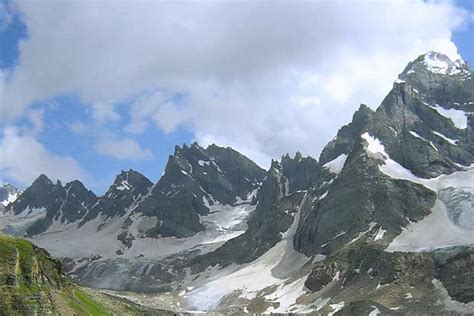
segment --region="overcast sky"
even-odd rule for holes
[[[408,62],[428,51],[442,51],[454,59],[460,55],[469,62],[474,62],[471,1],[319,1],[315,2],[265,1],[193,2],[109,1],[0,1],[0,179],[25,187],[42,172],[63,182],[78,178],[99,194],[104,192],[120,169],[135,168],[154,181],[158,180],[174,145],[196,141],[203,146],[214,143],[235,148],[266,168],[272,158],[298,151],[317,158],[322,148],[336,133],[340,126],[349,122],[354,112],[362,102],[375,109],[392,86],[393,82]]]

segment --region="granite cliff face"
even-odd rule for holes
[[[190,146],[177,147],[170,157],[163,176],[155,184],[136,171],[122,172],[104,196],[97,197],[77,181],[62,185],[41,176],[17,200],[6,207],[1,223],[5,232],[26,236],[61,259],[67,272],[78,281],[91,287],[152,293],[134,299],[152,306],[158,297],[170,304],[165,308],[177,311],[193,310],[223,312],[308,312],[348,314],[361,313],[444,313],[461,314],[474,312],[472,263],[474,242],[474,83],[470,67],[462,60],[452,61],[442,54],[430,52],[409,63],[378,108],[373,110],[362,104],[350,123],[339,130],[335,138],[325,146],[318,160],[297,153],[293,158],[287,154],[265,171],[235,150],[214,145],[204,148],[195,143]]]

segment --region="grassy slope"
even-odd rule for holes
[[[25,240],[0,234],[0,315],[49,314],[72,315],[140,315],[145,313],[127,303],[88,289],[81,288],[69,280],[62,272],[59,261],[50,258],[47,252],[42,249],[36,247],[29,242]]]

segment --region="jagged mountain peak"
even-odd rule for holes
[[[247,199],[251,193],[257,189],[265,176],[265,171],[249,159],[231,148],[224,148],[213,144],[205,149],[194,142],[191,146],[175,147],[175,154],[170,156],[163,175],[151,191],[150,196],[138,205],[133,212],[148,217],[159,217],[157,225],[147,230],[146,235],[154,237],[162,236],[189,237],[204,229],[199,217],[209,213],[209,207],[216,204],[233,205],[238,201]]]
[[[4,185],[0,187],[0,210],[7,206],[8,204],[13,202],[21,195],[22,191],[17,188],[9,183],[5,183]]]
[[[319,161],[323,165],[334,160],[342,155],[347,155],[351,149],[352,146],[357,137],[362,134],[363,131],[373,118],[375,112],[371,108],[364,104],[361,104],[358,110],[353,115],[352,121],[348,124],[341,127],[337,133],[336,137],[331,140],[323,149],[320,156]]]
[[[52,180],[49,178],[44,174],[41,174],[33,181],[32,186],[37,186],[48,185],[52,186],[53,184]]]
[[[152,182],[145,176],[139,172],[132,169],[130,169],[127,171],[122,170],[116,177],[108,192],[112,190],[126,191],[133,190],[133,188],[140,186],[140,187],[144,186],[148,187],[152,185]]]
[[[66,188],[64,189],[73,188],[82,188],[86,189],[85,188],[84,184],[80,181],[78,180],[74,180],[69,182],[64,186]]]
[[[280,162],[278,160],[274,159],[272,159],[271,162],[269,170],[269,172],[273,171],[277,171],[281,170],[282,166]],[[282,159],[284,158],[283,156]]]
[[[117,175],[113,183],[109,188],[106,193],[97,200],[82,219],[79,226],[81,226],[94,219],[100,215],[106,218],[117,216],[124,216],[137,202],[137,201],[148,193],[153,184],[149,179],[139,172],[132,169],[126,170],[128,171],[123,170]]]
[[[81,181],[77,180],[72,180],[74,181],[69,182],[64,186],[65,194],[66,195],[65,199],[78,199],[82,200],[79,202],[88,202],[92,199],[96,199],[96,196],[91,190],[87,189]]]
[[[465,75],[470,73],[470,69],[468,64],[464,60],[460,59],[453,60],[445,54],[433,51],[430,51],[420,56],[408,65],[402,73],[403,75],[407,75],[414,74],[418,71],[427,72],[437,75],[447,75],[451,76],[456,75]]]
[[[193,141],[190,145],[184,142],[181,146],[177,145],[175,147],[175,154],[178,152],[183,151],[181,150],[197,149],[203,150],[204,148],[200,146],[198,142],[197,141]]]
[[[453,61],[447,56],[436,52],[429,52],[410,62],[394,83],[394,89],[398,85],[404,86],[407,93],[422,99],[427,103],[431,105],[439,105],[445,108],[458,108],[466,110],[474,107],[474,103],[469,103],[474,101],[474,84],[472,78],[472,72],[468,64],[464,61],[460,59]]]
[[[193,142],[191,146],[175,147],[175,153],[169,157],[164,174],[167,176],[180,177],[184,179],[183,176],[200,177],[204,175],[211,176],[212,174],[231,177],[237,173],[249,173],[246,177],[250,182],[255,183],[259,182],[258,180],[262,178],[265,171],[252,161],[237,151],[230,147],[221,147],[215,144],[211,144],[206,148],[201,147],[197,142]]]
[[[0,187],[2,188],[9,191],[20,191],[17,187],[7,182],[5,183]]]
[[[130,168],[127,172],[123,170],[116,176],[114,181],[105,194],[106,195],[102,198],[113,199],[123,195],[130,195],[133,197],[135,194],[135,190],[141,193],[145,192],[147,188],[153,185],[151,181],[142,174]]]
[[[302,160],[303,158],[301,152],[297,151],[292,159],[289,153],[286,153],[283,157],[282,155],[281,161],[284,161],[293,160],[297,162]]]

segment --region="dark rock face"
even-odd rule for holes
[[[468,65],[450,62],[445,56],[432,53],[422,56],[410,63],[375,113],[364,105],[355,113],[351,123],[341,128],[336,137],[323,149],[319,163],[324,164],[343,154],[348,155],[344,168],[331,185],[325,198],[316,200],[313,205],[305,205],[295,241],[295,248],[307,254],[320,252],[330,253],[368,228],[370,223],[377,223],[393,237],[400,233],[400,229],[408,224],[408,220],[417,221],[427,215],[435,200],[435,194],[426,188],[407,181],[394,180],[382,174],[378,169],[378,160],[366,155],[360,137],[365,132],[380,140],[389,156],[418,177],[429,178],[453,172],[471,164],[474,160],[472,141],[470,137],[472,117],[474,110],[473,83]],[[455,110],[458,116],[468,118],[468,128],[461,128],[458,122],[454,122],[442,112],[450,109]],[[430,67],[429,58],[436,58],[448,64],[447,73],[438,73]]]
[[[413,285],[420,283],[429,283],[435,276],[435,269],[433,260],[431,254],[413,253],[390,253],[386,252],[381,248],[362,242],[356,245],[348,247],[339,253],[333,255],[323,262],[318,263],[306,280],[305,286],[314,291],[319,291],[335,279],[343,280],[343,284],[349,284],[362,277],[368,277],[375,280],[375,284],[381,286],[390,284],[398,279],[398,283],[403,280]]]
[[[307,189],[319,181],[322,176],[323,171],[316,160],[310,157],[303,158],[299,152],[297,152],[293,160],[289,155],[284,156],[281,161],[281,165],[283,174],[288,181],[288,193],[292,193],[299,190],[305,190]]]
[[[431,56],[421,56],[407,67],[375,113],[363,107],[355,114],[352,122],[339,131],[337,137],[326,146],[321,155],[321,164],[330,161],[342,154],[348,155],[342,170],[333,180],[323,199],[321,191],[312,193],[317,198],[312,205],[306,204],[303,208],[297,233],[294,242],[296,249],[308,255],[321,253],[329,255],[327,259],[316,264],[304,285],[312,291],[317,292],[323,289],[339,296],[347,304],[337,313],[341,315],[371,311],[376,307],[383,313],[394,313],[378,303],[391,301],[402,307],[398,312],[423,313],[438,312],[426,307],[438,304],[435,297],[430,298],[426,293],[439,293],[434,281],[439,279],[454,301],[465,303],[474,301],[472,263],[474,257],[471,246],[455,247],[423,253],[390,253],[383,250],[386,246],[409,222],[417,222],[429,214],[437,197],[436,193],[412,182],[393,179],[380,172],[378,165],[384,162],[364,150],[365,142],[359,136],[366,132],[379,140],[390,157],[418,177],[429,178],[451,173],[471,164],[474,160],[472,141],[474,102],[474,88],[470,70],[466,64],[455,63],[437,53],[436,58],[445,62],[448,66],[447,70],[433,70],[425,60]],[[450,220],[462,229],[471,230],[472,194],[469,188],[447,188],[440,191],[438,198],[445,204]],[[376,236],[381,229],[384,233],[378,242]],[[414,303],[423,301],[424,310]],[[412,291],[418,293],[418,299],[413,299]],[[467,126],[461,126],[464,117],[467,121]],[[450,114],[455,112],[458,116],[451,119]],[[387,287],[386,295],[380,288]]]
[[[403,166],[411,170],[415,175],[426,178],[437,176],[443,173],[450,173],[460,169],[455,164],[469,165],[472,160],[472,154],[466,145],[466,131],[456,128],[451,121],[447,119],[430,106],[417,94],[410,92],[413,88],[404,84],[396,84],[393,90],[386,98],[378,110],[372,125],[367,128],[374,135],[382,141],[389,155]],[[450,143],[435,133],[441,134],[450,139],[457,140],[457,144]]]
[[[308,255],[319,253],[329,254],[356,237],[362,232],[369,229],[371,223],[380,225],[389,235],[394,237],[401,232],[401,228],[407,225],[409,221],[418,221],[428,214],[436,199],[435,193],[419,185],[406,181],[392,179],[378,170],[378,161],[367,154],[363,147],[362,140],[360,140],[347,159],[345,166],[339,175],[330,186],[326,196],[312,204],[305,205],[294,241],[295,249]]]
[[[447,249],[439,250],[434,253],[434,257],[438,275],[438,279],[441,281],[451,297],[460,302],[465,303],[474,302],[474,270],[472,269],[474,262],[474,247],[453,247]]]
[[[382,245],[377,245],[372,242],[373,234],[369,233],[362,238],[353,243],[347,245],[314,266],[305,283],[306,287],[315,293],[324,289],[347,303],[338,314],[344,315],[361,310],[373,311],[375,306],[383,313],[392,314],[395,309],[388,309],[385,305],[396,306],[397,313],[407,314],[429,313],[439,313],[443,307],[439,304],[438,292],[433,280],[439,280],[453,300],[463,303],[473,302],[473,274],[472,270],[473,248],[468,246],[458,247],[452,247],[432,252],[419,253],[385,252]]]
[[[342,154],[348,154],[357,138],[361,135],[372,119],[374,112],[367,105],[362,104],[359,109],[355,112],[351,123],[342,127],[338,132],[336,137],[325,146],[320,156],[320,163],[324,165],[326,163],[334,159]]]
[[[230,148],[222,148],[212,144],[206,150],[195,143],[190,148],[184,144],[183,148],[176,147],[174,155],[170,157],[164,174],[146,199],[138,205],[134,212],[148,216],[156,216],[159,220],[158,225],[145,233],[150,237],[166,236],[186,237],[191,236],[205,228],[198,217],[209,212],[209,206],[215,203],[228,204],[234,204],[238,198],[246,199],[253,190],[257,189],[265,174],[263,170],[247,158]]]
[[[138,215],[158,218],[156,227],[147,230],[144,236],[156,238],[162,236],[190,237],[204,228],[198,216],[208,214],[209,207],[217,203],[233,205],[240,199],[247,199],[251,193],[259,187],[265,176],[265,171],[243,155],[230,148],[224,148],[212,145],[205,149],[195,143],[190,146],[176,147],[174,155],[170,157],[163,176],[156,185],[135,170],[123,171],[119,174],[104,196],[98,198],[78,181],[74,181],[64,186],[59,182],[54,185],[45,175],[41,175],[7,211],[12,211],[16,214],[41,209],[46,212],[46,216],[38,220],[27,229],[30,236],[45,232],[56,219],[64,223],[78,222],[78,228],[100,216],[105,220],[114,217],[122,217],[131,212]],[[131,217],[126,220],[125,229],[133,223]]]
[[[97,201],[97,196],[89,190],[87,190],[81,182],[76,180],[66,184],[64,188],[65,194],[65,199],[61,209],[63,216],[59,219],[63,222],[75,222],[83,217],[91,206]]]
[[[47,230],[55,220],[64,223],[69,223],[74,222],[82,218],[90,207],[96,202],[97,198],[93,193],[85,188],[81,182],[77,181],[73,181],[63,186],[59,181],[54,185],[49,178],[44,175],[40,175],[33,183],[15,202],[8,205],[6,211],[18,214],[29,215],[39,210],[45,211],[45,216],[32,224],[27,230],[27,234],[31,236],[39,234]]]
[[[265,175],[265,171],[259,167],[252,161],[243,155],[232,149],[220,147],[213,144],[208,147],[206,151],[211,158],[220,168],[224,173],[228,183],[227,185],[223,180],[221,186],[224,187],[224,192],[213,191],[220,186],[217,186],[208,179],[208,184],[206,185],[205,181],[200,181],[207,192],[211,194],[215,199],[225,204],[231,204],[234,200],[236,195],[244,200],[249,193],[256,189],[258,183],[261,183]],[[230,193],[227,197],[225,193],[226,192]]]
[[[21,197],[17,199],[14,203],[8,206],[7,210],[12,211],[16,214],[23,212],[28,206],[31,208],[38,208],[55,203],[53,193],[55,186],[47,176],[42,174],[35,180],[32,184],[24,193]]]
[[[446,56],[440,53],[431,52],[420,56],[408,65],[399,77],[418,90],[419,94],[423,96],[429,104],[434,103],[467,110],[472,110],[473,106],[468,102],[472,102],[474,98],[474,83],[472,80],[472,75],[471,70],[466,62],[452,61]],[[447,69],[438,71],[429,65],[432,60],[440,61],[446,64]]]
[[[337,297],[337,301],[345,301],[343,308],[339,310],[338,315],[369,314],[377,308],[381,314],[410,314],[439,313],[441,307],[438,302],[438,293],[433,284],[433,279],[439,278],[432,253],[403,253],[399,252],[391,253],[384,251],[383,247],[374,244],[369,240],[373,237],[370,233],[353,243],[348,244],[337,252],[331,255],[323,261],[316,263],[304,285],[313,292],[324,290],[329,295]]]
[[[100,215],[104,216],[106,218],[125,215],[126,211],[140,198],[148,194],[149,190],[153,184],[150,180],[138,172],[133,170],[123,171],[118,175],[113,183],[103,197],[100,197],[97,202],[89,210],[86,216],[82,219],[81,224],[82,225]]]
[[[193,258],[191,262],[194,272],[203,271],[206,267],[215,265],[226,266],[233,263],[240,264],[251,262],[262,255],[281,240],[281,234],[287,231],[294,221],[294,217],[305,200],[306,192],[310,185],[318,182],[321,174],[326,174],[313,158],[304,158],[298,153],[293,160],[288,155],[283,158],[281,163],[273,161],[267,176],[258,193],[258,205],[248,221],[248,228],[245,233],[228,241],[216,251]]]
[[[425,58],[431,58],[423,55],[408,65],[390,92],[375,113],[364,105],[354,114],[353,121],[339,130],[337,137],[323,149],[320,159],[322,165],[343,153],[348,154],[358,137],[364,132],[368,132],[381,141],[390,157],[412,172],[417,176],[429,178],[459,170],[458,164],[466,166],[473,162],[474,147],[472,145],[472,125],[474,109],[474,83],[469,67],[465,64],[456,64],[451,61],[447,62],[453,74],[449,75],[437,73],[433,73],[425,63]],[[456,110],[458,117],[465,115],[468,121],[467,127],[463,128],[442,113],[447,110]],[[438,54],[436,58],[444,60],[446,56]]]

